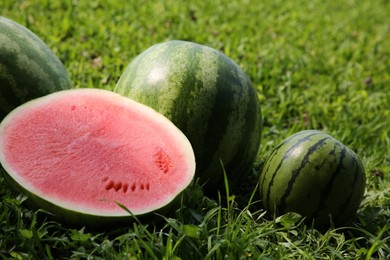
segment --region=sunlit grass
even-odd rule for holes
[[[220,191],[220,197],[212,198],[205,197],[200,186],[196,184],[184,193],[180,207],[168,216],[156,215],[159,225],[135,221],[127,226],[108,231],[99,231],[69,226],[55,221],[46,211],[26,208],[24,196],[12,192],[0,176],[0,256],[4,258],[29,259],[93,259],[283,259],[390,259],[390,92],[390,3],[386,1],[359,1],[355,0],[331,1],[270,1],[221,1],[124,1],[114,0],[90,1],[2,0],[0,4],[0,14],[27,26],[47,43],[64,63],[76,87],[91,87],[112,89],[126,66],[136,55],[155,43],[176,39],[193,41],[219,49],[236,61],[248,74],[257,90],[261,101],[264,118],[262,145],[254,173],[240,191]],[[256,182],[264,161],[275,146],[289,135],[303,129],[318,129],[329,133],[351,148],[361,157],[366,170],[367,182],[366,194],[356,218],[349,226],[319,231],[304,223],[302,218],[295,214],[288,214],[274,219],[267,216],[259,201]]]

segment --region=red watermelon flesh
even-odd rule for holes
[[[15,109],[4,119],[0,126],[0,162],[11,179],[28,192],[59,207],[90,215],[109,216],[124,216],[128,213],[116,204],[123,204],[135,215],[151,212],[168,204],[191,183],[195,170],[195,161],[192,148],[186,137],[166,118],[149,107],[106,90],[92,89],[75,89],[61,91],[29,102]]]

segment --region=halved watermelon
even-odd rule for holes
[[[119,205],[123,205],[135,215],[143,215],[157,210],[169,204],[190,184],[195,172],[195,158],[191,145],[183,133],[161,114],[148,107],[130,99],[106,90],[92,89],[73,89],[60,91],[28,102],[12,111],[0,124],[0,160],[9,180],[28,195],[35,204],[71,222],[83,222],[87,224],[130,217],[130,214]]]

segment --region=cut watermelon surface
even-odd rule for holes
[[[185,135],[166,118],[149,107],[106,90],[92,89],[74,89],[61,91],[29,102],[13,110],[3,121],[0,126],[0,161],[9,178],[29,194],[62,209],[90,215],[107,216],[124,216],[129,214],[117,204],[122,204],[135,215],[145,214],[167,205],[190,184],[195,172],[195,161],[192,148]]]

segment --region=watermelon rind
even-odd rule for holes
[[[29,205],[34,208],[44,209],[55,215],[57,219],[66,223],[96,227],[107,224],[117,224],[128,223],[135,218],[152,219],[151,214],[157,212],[163,214],[167,213],[172,206],[176,204],[182,193],[191,183],[195,174],[195,157],[190,143],[183,133],[168,119],[151,108],[125,97],[107,90],[88,88],[80,88],[59,91],[27,102],[11,111],[2,121],[0,125],[0,160],[5,178],[17,192],[27,193]],[[54,191],[55,196],[47,195],[48,193],[42,191],[28,179],[29,173],[24,174],[18,164],[20,160],[17,155],[11,157],[7,155],[14,152],[8,147],[14,147],[7,141],[21,135],[15,135],[8,129],[12,129],[14,120],[20,120],[24,113],[29,113],[35,109],[41,107],[61,101],[61,98],[68,95],[72,101],[72,97],[83,95],[85,100],[94,95],[113,103],[117,105],[112,116],[116,117],[115,110],[119,108],[131,109],[137,119],[146,122],[154,121],[151,129],[160,130],[175,149],[180,150],[181,160],[175,162],[187,164],[185,172],[179,172],[177,176],[183,176],[180,182],[175,181],[175,191],[156,199],[159,201],[132,212],[131,205],[126,205],[120,202],[102,197],[94,201],[105,203],[114,204],[115,210],[101,210],[97,207],[90,207],[75,200],[63,200],[58,192]],[[67,170],[77,182],[76,172],[80,164],[90,162],[75,158],[75,168],[71,167]],[[50,160],[42,157],[42,161],[36,159],[28,164],[41,165]],[[99,121],[94,118],[86,118],[85,127]],[[56,124],[57,127],[68,129],[78,129],[78,126],[72,128],[69,124]],[[163,139],[149,145],[165,147]],[[103,146],[110,148],[117,145],[110,142],[103,142]],[[148,134],[159,136],[159,132],[147,132],[144,137],[148,140]],[[39,171],[39,181],[49,175]],[[160,183],[166,175],[154,175]],[[136,163],[131,161],[117,162],[130,165]],[[50,119],[61,122],[68,122],[60,118]],[[47,129],[47,131],[63,131],[59,129]],[[101,144],[102,137],[97,136],[97,141]],[[96,165],[97,173],[100,169],[107,169]],[[60,181],[54,180],[59,185],[64,185]],[[109,174],[111,171],[104,170],[104,174]],[[92,154],[96,153],[98,148],[94,148]],[[12,164],[15,160],[9,158],[16,158],[16,165]],[[104,190],[104,184],[100,184],[100,188]],[[61,114],[63,109],[54,112]],[[67,154],[65,158],[75,157]],[[135,146],[128,149],[140,149]],[[125,196],[134,196],[132,192]],[[61,139],[55,141],[61,144]],[[59,159],[53,158],[54,162]],[[118,117],[122,119],[127,117]]]
[[[27,101],[64,89],[68,89],[72,87],[72,83],[63,64],[53,52],[38,36],[28,29],[20,24],[0,15],[0,113],[0,120],[13,109]]]
[[[119,228],[137,222],[158,224],[162,220],[160,216],[167,216],[171,214],[173,210],[179,208],[184,190],[175,197],[168,203],[152,211],[139,214],[135,214],[123,205],[118,202],[113,202],[123,209],[123,214],[117,215],[103,215],[96,213],[89,213],[85,211],[76,210],[56,203],[37,195],[24,187],[20,183],[16,181],[2,168],[0,173],[4,176],[5,181],[9,184],[16,196],[21,193],[27,195],[27,200],[24,202],[28,208],[35,210],[41,210],[43,209],[47,217],[56,221],[62,224],[80,228],[85,227],[95,230],[109,230],[113,228]]]
[[[207,46],[192,42],[176,40],[154,44],[134,58],[128,65],[114,88],[114,92],[129,97],[153,108],[167,117],[187,136],[193,147],[197,161],[197,170],[196,175],[207,190],[216,191],[223,183],[223,174],[224,170],[233,185],[239,185],[240,181],[249,173],[257,157],[261,140],[262,118],[260,103],[251,81],[241,68],[229,57],[217,50]]]
[[[347,224],[353,217],[361,203],[365,190],[365,173],[363,165],[359,157],[349,148],[333,137],[321,131],[315,130],[306,130],[297,133],[286,139],[273,150],[265,163],[260,178],[260,195],[264,206],[272,216],[278,216],[290,212],[295,212],[305,217],[307,221],[313,221],[318,228],[328,227],[332,225],[339,226]]]

